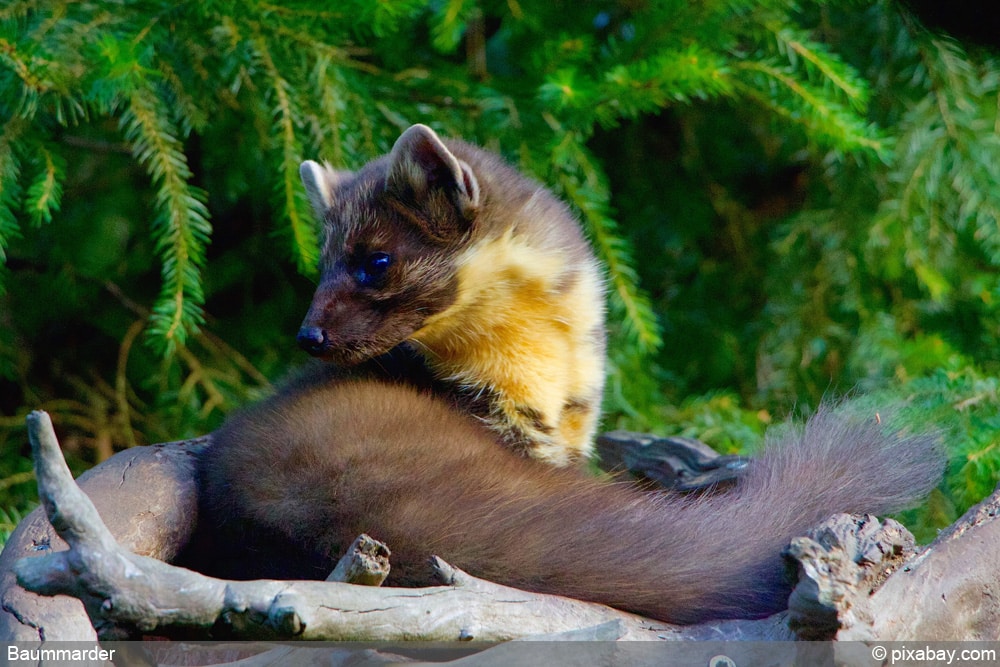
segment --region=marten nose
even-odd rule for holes
[[[325,336],[323,331],[320,327],[312,326],[302,326],[297,335],[297,341],[300,348],[312,355],[316,355],[322,352],[325,344]]]

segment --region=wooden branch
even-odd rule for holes
[[[209,436],[191,440],[133,448],[119,453],[82,474],[78,483],[93,499],[103,522],[122,546],[133,552],[166,561],[175,559],[194,531],[198,514],[197,488],[194,467],[197,455],[210,441]],[[96,640],[96,634],[80,600],[67,596],[43,597],[17,586],[13,570],[14,561],[22,557],[37,558],[67,550],[69,546],[54,530],[42,508],[37,508],[22,520],[0,553],[0,636],[10,641],[71,640],[87,641]]]
[[[707,445],[695,439],[677,436],[664,437],[619,430],[598,435],[596,441],[599,465],[605,470],[611,472],[626,471],[638,480],[649,482],[652,488],[664,488],[685,492],[717,492],[729,487],[748,470],[751,462],[747,457],[731,455],[721,456]]]
[[[386,579],[390,571],[390,557],[391,553],[387,545],[363,533],[351,544],[346,553],[338,562],[326,581],[347,583],[359,585],[380,586]]]
[[[798,584],[789,598],[789,623],[800,639],[818,641],[833,639],[844,623],[845,613],[874,590],[895,570],[913,556],[916,548],[912,534],[895,520],[888,519],[883,522],[871,515],[862,517],[839,513],[808,532],[805,536],[794,538],[786,551],[786,556],[798,564]]]
[[[987,640],[995,641],[1000,634],[1000,571],[997,567],[996,556],[1000,549],[1000,485],[991,496],[972,508],[928,546],[889,577],[874,594],[857,599],[850,609],[844,610],[842,628],[837,635],[838,640],[866,640],[871,639],[909,641]],[[894,614],[886,610],[900,610]]]
[[[1000,634],[1000,575],[993,556],[1000,551],[1000,487],[988,498],[970,510],[928,546],[915,553],[911,536],[900,524],[889,519],[880,524],[874,517],[834,517],[806,537],[794,539],[788,555],[799,562],[800,582],[790,598],[790,624],[803,639],[827,639],[873,641],[946,641],[995,640]]]
[[[433,564],[444,586],[415,589],[381,588],[330,582],[222,581],[131,552],[119,545],[102,521],[93,503],[74,482],[61,454],[48,414],[36,412],[29,417],[29,432],[38,476],[40,496],[53,526],[68,545],[68,550],[16,561],[14,568],[18,582],[26,589],[45,595],[69,595],[80,599],[101,639],[120,639],[153,633],[164,636],[223,635],[234,638],[393,641],[413,639],[449,641],[460,640],[501,641],[521,637],[579,631],[590,627],[614,628],[617,639],[725,637],[761,638],[781,633],[782,618],[753,622],[733,622],[686,628],[673,627],[592,603],[522,591],[480,580],[435,559]]]

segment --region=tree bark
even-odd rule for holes
[[[1000,551],[1000,485],[991,496],[972,508],[925,549],[898,569],[871,595],[860,595],[841,611],[842,625],[836,636],[840,640],[866,640],[888,638],[903,640],[947,641],[954,640],[997,640],[1000,636],[1000,572],[996,559]]]
[[[385,544],[363,533],[351,544],[346,553],[338,562],[326,581],[372,586],[380,586],[388,576],[391,567],[390,560],[391,552]]]

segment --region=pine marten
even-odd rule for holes
[[[943,468],[934,437],[893,432],[873,419],[854,419],[824,409],[803,428],[773,440],[729,491],[686,497],[593,478],[568,463],[588,455],[602,387],[604,342],[601,282],[595,261],[570,214],[551,194],[487,153],[461,142],[443,142],[427,127],[415,126],[403,134],[389,154],[350,175],[307,162],[302,169],[306,189],[327,224],[321,281],[298,338],[312,354],[334,362],[291,382],[275,396],[232,416],[216,434],[200,465],[204,522],[220,550],[214,575],[324,578],[351,541],[363,531],[387,543],[393,553],[389,585],[431,584],[427,559],[434,554],[474,575],[521,588],[590,600],[675,623],[766,615],[784,608],[790,588],[780,554],[788,540],[834,512],[888,512],[910,504],[934,486]]]
[[[590,456],[603,392],[605,344],[603,280],[596,260],[568,208],[543,187],[519,174],[493,155],[458,141],[443,142],[431,129],[417,124],[403,133],[387,157],[373,162],[354,174],[337,172],[307,160],[300,171],[312,204],[326,227],[320,282],[297,339],[313,355],[345,366],[372,359],[407,341],[428,366],[431,376],[464,408],[483,419],[507,447],[561,466]]]

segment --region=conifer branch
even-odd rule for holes
[[[188,184],[191,174],[181,143],[155,92],[150,87],[139,85],[129,98],[129,107],[122,113],[121,126],[137,160],[144,165],[158,189],[156,199],[158,214],[152,227],[157,251],[161,256],[163,287],[151,316],[151,331],[154,341],[169,353],[184,345],[188,335],[196,331],[203,320],[202,309],[203,297],[200,272],[204,262],[205,247],[210,237],[211,229],[203,194]]]
[[[666,50],[649,58],[611,68],[599,84],[599,101],[593,108],[594,118],[604,126],[611,126],[621,118],[630,118],[678,103],[687,103],[694,99],[707,100],[732,94],[733,88],[726,63],[719,55],[694,44],[682,50]]]
[[[612,288],[611,295],[612,307],[625,315],[623,321],[626,335],[633,339],[642,353],[655,351],[662,343],[658,324],[651,305],[638,284],[638,277],[632,265],[631,250],[628,243],[621,235],[614,220],[607,214],[609,195],[596,165],[589,159],[573,133],[567,133],[554,151],[559,157],[558,163],[566,165],[555,177],[559,189],[583,216],[599,255],[607,265]],[[570,172],[571,167],[585,176],[582,181]]]
[[[372,55],[370,50],[358,47],[344,46],[337,46],[317,40],[309,32],[304,32],[297,27],[279,26],[272,27],[271,32],[274,37],[279,37],[283,43],[314,53],[316,58],[324,58],[340,67],[359,71],[368,74],[381,74],[382,70],[376,65],[359,58]],[[261,29],[259,24],[252,22],[250,23],[259,34]],[[314,93],[319,91],[309,91]]]
[[[16,208],[21,196],[19,181],[21,170],[21,164],[17,154],[16,145],[27,124],[23,119],[15,117],[8,120],[0,135],[0,270],[6,265],[6,249],[11,240],[20,236],[20,228],[15,213]],[[0,273],[0,294],[4,293],[4,282]]]
[[[443,52],[448,52],[455,48],[458,44],[466,30],[468,13],[473,7],[475,3],[470,3],[465,0],[446,0],[439,9],[436,22],[432,28],[432,39],[434,47]]]
[[[813,89],[807,82],[796,79],[791,73],[770,63],[759,61],[745,61],[734,66],[740,71],[756,73],[764,77],[764,82],[754,83],[751,79],[737,83],[739,93],[791,121],[804,126],[810,136],[823,140],[833,148],[850,151],[862,149],[881,155],[886,154],[886,146],[871,126],[833,100],[824,98],[821,92]],[[766,80],[779,84],[777,91],[769,91]],[[788,94],[781,95],[782,90]]]
[[[1000,83],[994,74],[995,62],[975,67],[954,41],[917,35],[910,44],[929,95],[913,104],[901,121],[894,179],[894,196],[883,201],[876,225],[878,243],[884,247],[888,229],[893,231],[903,261],[934,304],[943,304],[959,297],[970,283],[962,247],[971,240],[978,256],[994,267],[1000,266],[1000,200],[993,185],[1000,179],[1000,166],[994,156],[1000,148],[1000,139],[988,126],[984,119],[996,114],[996,100],[1000,93]]]
[[[22,92],[22,110],[20,115],[28,117],[33,114],[25,113],[24,106],[34,109],[34,104],[26,104],[27,100],[32,99],[45,90],[45,85],[42,79],[32,71],[31,67],[19,53],[16,45],[3,38],[0,38],[0,63],[4,64],[15,73],[25,88]]]
[[[53,213],[59,210],[62,194],[62,181],[65,177],[65,162],[62,157],[43,145],[37,149],[42,164],[41,169],[34,181],[28,188],[26,202],[26,208],[30,215],[35,226],[45,223],[51,222]]]
[[[0,21],[6,21],[16,19],[22,19],[26,17],[29,11],[36,9],[40,0],[12,0],[4,5],[4,7],[0,8]]]
[[[298,166],[302,158],[294,127],[299,123],[296,110],[293,105],[293,94],[291,85],[281,74],[273,59],[268,45],[263,36],[257,35],[254,41],[254,47],[268,76],[275,105],[273,112],[276,120],[281,150],[281,188],[283,208],[289,220],[292,235],[294,257],[299,271],[307,276],[316,274],[319,253],[317,229],[311,217],[306,211],[303,203],[298,174]]]
[[[771,31],[781,50],[788,55],[791,64],[795,65],[795,57],[800,58],[818,72],[820,80],[824,83],[828,83],[840,91],[857,111],[864,111],[871,92],[854,70],[844,63],[823,45],[812,40],[802,31],[790,26],[769,22],[766,27]]]
[[[617,234],[617,224],[609,217],[601,213],[600,208],[588,204],[586,196],[564,181],[567,193],[584,214],[592,237],[600,255],[607,265],[612,285],[612,304],[616,310],[624,311],[625,334],[636,340],[641,353],[655,352],[663,344],[655,314],[647,297],[640,291],[637,274],[631,264],[630,254],[627,243]]]
[[[345,165],[345,159],[341,125],[341,114],[344,103],[341,79],[335,69],[330,55],[318,49],[315,53],[315,62],[310,72],[310,81],[317,91],[319,114],[309,114],[317,144],[324,147],[321,157],[335,165]]]
[[[165,92],[169,99],[168,107],[172,110],[174,120],[181,128],[185,138],[193,131],[203,131],[209,124],[208,113],[203,109],[199,105],[191,95],[186,84],[170,62],[161,57],[157,59],[156,68],[161,74],[165,83]],[[185,47],[195,50],[200,50],[199,45],[192,44]],[[209,78],[208,72],[202,72],[201,77]]]

